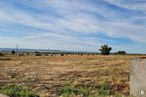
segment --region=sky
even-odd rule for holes
[[[20,48],[50,49],[61,50],[68,50],[75,51],[79,50],[84,51],[98,51],[101,45],[107,44],[113,48],[112,51],[115,52],[120,50],[125,51],[129,53],[146,53],[146,0],[0,0],[0,48],[15,48],[18,43]]]

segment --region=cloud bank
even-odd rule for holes
[[[105,43],[113,46],[114,50],[125,50],[129,52],[146,53],[146,51],[141,49],[146,43],[145,37],[146,35],[146,4],[145,0],[133,0],[129,1],[123,0],[44,0],[42,3],[42,0],[0,0],[0,39],[1,47],[11,47],[17,45],[15,44],[20,44],[22,48],[47,48],[67,50],[84,50],[97,51],[100,45]]]

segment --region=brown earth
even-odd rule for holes
[[[25,56],[17,57],[19,56],[0,57],[0,85],[12,84],[23,85],[31,87],[33,90],[38,92],[41,96],[42,97],[50,97],[57,96],[57,90],[64,86],[67,82],[71,82],[75,87],[78,86],[89,86],[95,88],[96,88],[98,84],[101,81],[106,81],[104,82],[109,83],[113,86],[114,90],[119,92],[125,95],[129,95],[129,67],[131,63],[132,59],[139,57],[140,56],[120,55],[103,56],[99,55],[88,55],[80,56],[76,55],[70,56],[72,55],[69,55],[65,56],[37,56],[39,57],[33,56]]]

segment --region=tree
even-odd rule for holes
[[[124,51],[119,51],[114,54],[118,54],[125,55],[127,53]]]
[[[111,50],[113,49],[107,45],[101,45],[101,49],[98,50],[100,50],[102,55],[109,55]]]
[[[13,49],[12,52],[12,54],[15,54],[16,53]]]

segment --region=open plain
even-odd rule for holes
[[[112,95],[119,93],[123,95],[129,95],[129,79],[130,65],[132,60],[141,56],[133,55],[112,55],[108,56],[96,55],[85,55],[81,56],[75,55],[53,56],[20,56],[8,55],[10,56],[0,57],[0,87],[7,85],[12,85],[23,86],[28,87],[40,95],[40,97],[57,97],[61,96],[60,90],[63,88],[67,85],[74,88],[83,87],[89,87],[93,93],[97,88],[98,88],[101,82],[105,82],[104,83],[109,85],[111,90]],[[78,95],[74,97],[79,97],[82,95]],[[63,96],[66,97],[68,96]]]

